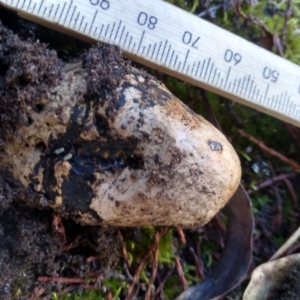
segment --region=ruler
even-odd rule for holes
[[[25,18],[90,42],[98,41],[119,46],[129,58],[140,63],[162,71],[173,76],[253,108],[300,127],[300,67],[229,32],[161,0],[65,0],[0,0],[1,5],[18,12],[20,16]]]

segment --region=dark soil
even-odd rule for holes
[[[48,200],[29,188],[25,189],[11,175],[11,170],[7,167],[0,166],[0,299],[28,299],[34,288],[44,288],[49,291],[60,291],[64,286],[60,283],[42,283],[36,280],[39,276],[60,277],[86,277],[95,273],[104,275],[107,271],[113,269],[118,264],[120,255],[120,248],[117,237],[117,229],[100,227],[81,226],[71,220],[62,220],[49,209],[41,210],[48,207]],[[46,97],[49,86],[56,84],[60,78],[60,73],[65,61],[72,61],[75,56],[82,54],[87,45],[78,41],[74,42],[63,35],[58,34],[51,40],[51,32],[41,27],[20,19],[15,15],[0,8],[0,34],[1,38],[0,51],[0,91],[1,95],[0,118],[1,125],[0,132],[0,155],[5,142],[9,140],[19,126],[31,124],[26,112],[28,103],[39,111],[40,103],[34,103],[37,94]],[[72,43],[74,52],[68,52],[68,58],[63,55],[58,46],[62,41]],[[49,48],[41,42],[35,42],[39,39],[58,47],[58,53],[63,56],[58,59],[57,52]],[[92,63],[97,57],[92,49],[86,56],[86,64]],[[99,256],[100,253],[102,259],[87,261],[88,257]],[[63,226],[66,233],[66,241],[62,230]],[[40,89],[36,89],[38,81]],[[81,53],[75,51],[80,48]],[[108,71],[103,68],[102,73]]]
[[[44,287],[50,291],[60,291],[64,285],[55,283],[40,283],[36,280],[39,276],[60,277],[67,277],[88,276],[96,272],[105,276],[106,272],[117,266],[119,259],[119,245],[117,241],[117,234],[116,229],[99,227],[81,226],[69,220],[64,220],[64,224],[67,237],[67,244],[72,246],[70,251],[64,251],[64,242],[62,234],[57,230],[53,223],[53,214],[49,211],[42,211],[25,207],[14,201],[2,214],[0,220],[0,299],[28,299],[34,288],[39,287]],[[101,252],[101,262],[95,260],[89,263],[86,262],[87,257],[98,256]],[[20,291],[21,295],[17,296]]]

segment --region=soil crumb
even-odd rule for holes
[[[66,240],[55,224],[57,216],[48,207],[48,201],[43,195],[34,191],[31,187],[25,188],[16,180],[12,176],[12,171],[8,165],[0,166],[0,299],[29,299],[36,287],[45,289],[44,294],[50,299],[51,293],[61,291],[65,286],[61,283],[53,282],[42,282],[38,277],[66,277],[71,278],[86,277],[97,274],[105,278],[106,274],[117,266],[121,257],[116,228],[105,228],[86,226],[82,226],[71,220],[62,219],[60,226],[64,228]],[[64,59],[59,58],[56,52],[37,40],[37,36],[42,32],[41,27],[26,21],[19,21],[18,17],[0,8],[0,19],[5,16],[5,22],[9,29],[0,22],[0,91],[1,95],[0,116],[0,159],[3,154],[4,145],[13,136],[19,127],[30,125],[32,121],[27,113],[27,106],[34,107],[37,112],[43,109],[43,103],[38,102],[40,98],[49,99],[48,94],[49,87],[57,85],[61,78],[64,61],[72,61],[71,55]],[[94,55],[91,51],[86,63],[92,62]],[[20,29],[21,40],[17,33]]]

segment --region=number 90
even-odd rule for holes
[[[99,5],[101,9],[106,10],[108,10],[110,8],[110,4],[108,0],[90,0],[91,5],[96,6],[98,6]]]

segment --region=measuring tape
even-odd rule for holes
[[[20,16],[33,21],[88,41],[99,41],[119,46],[131,59],[206,89],[300,127],[300,67],[233,34],[161,0],[129,0],[125,1],[107,0],[0,0],[0,4],[10,9],[17,11]]]

